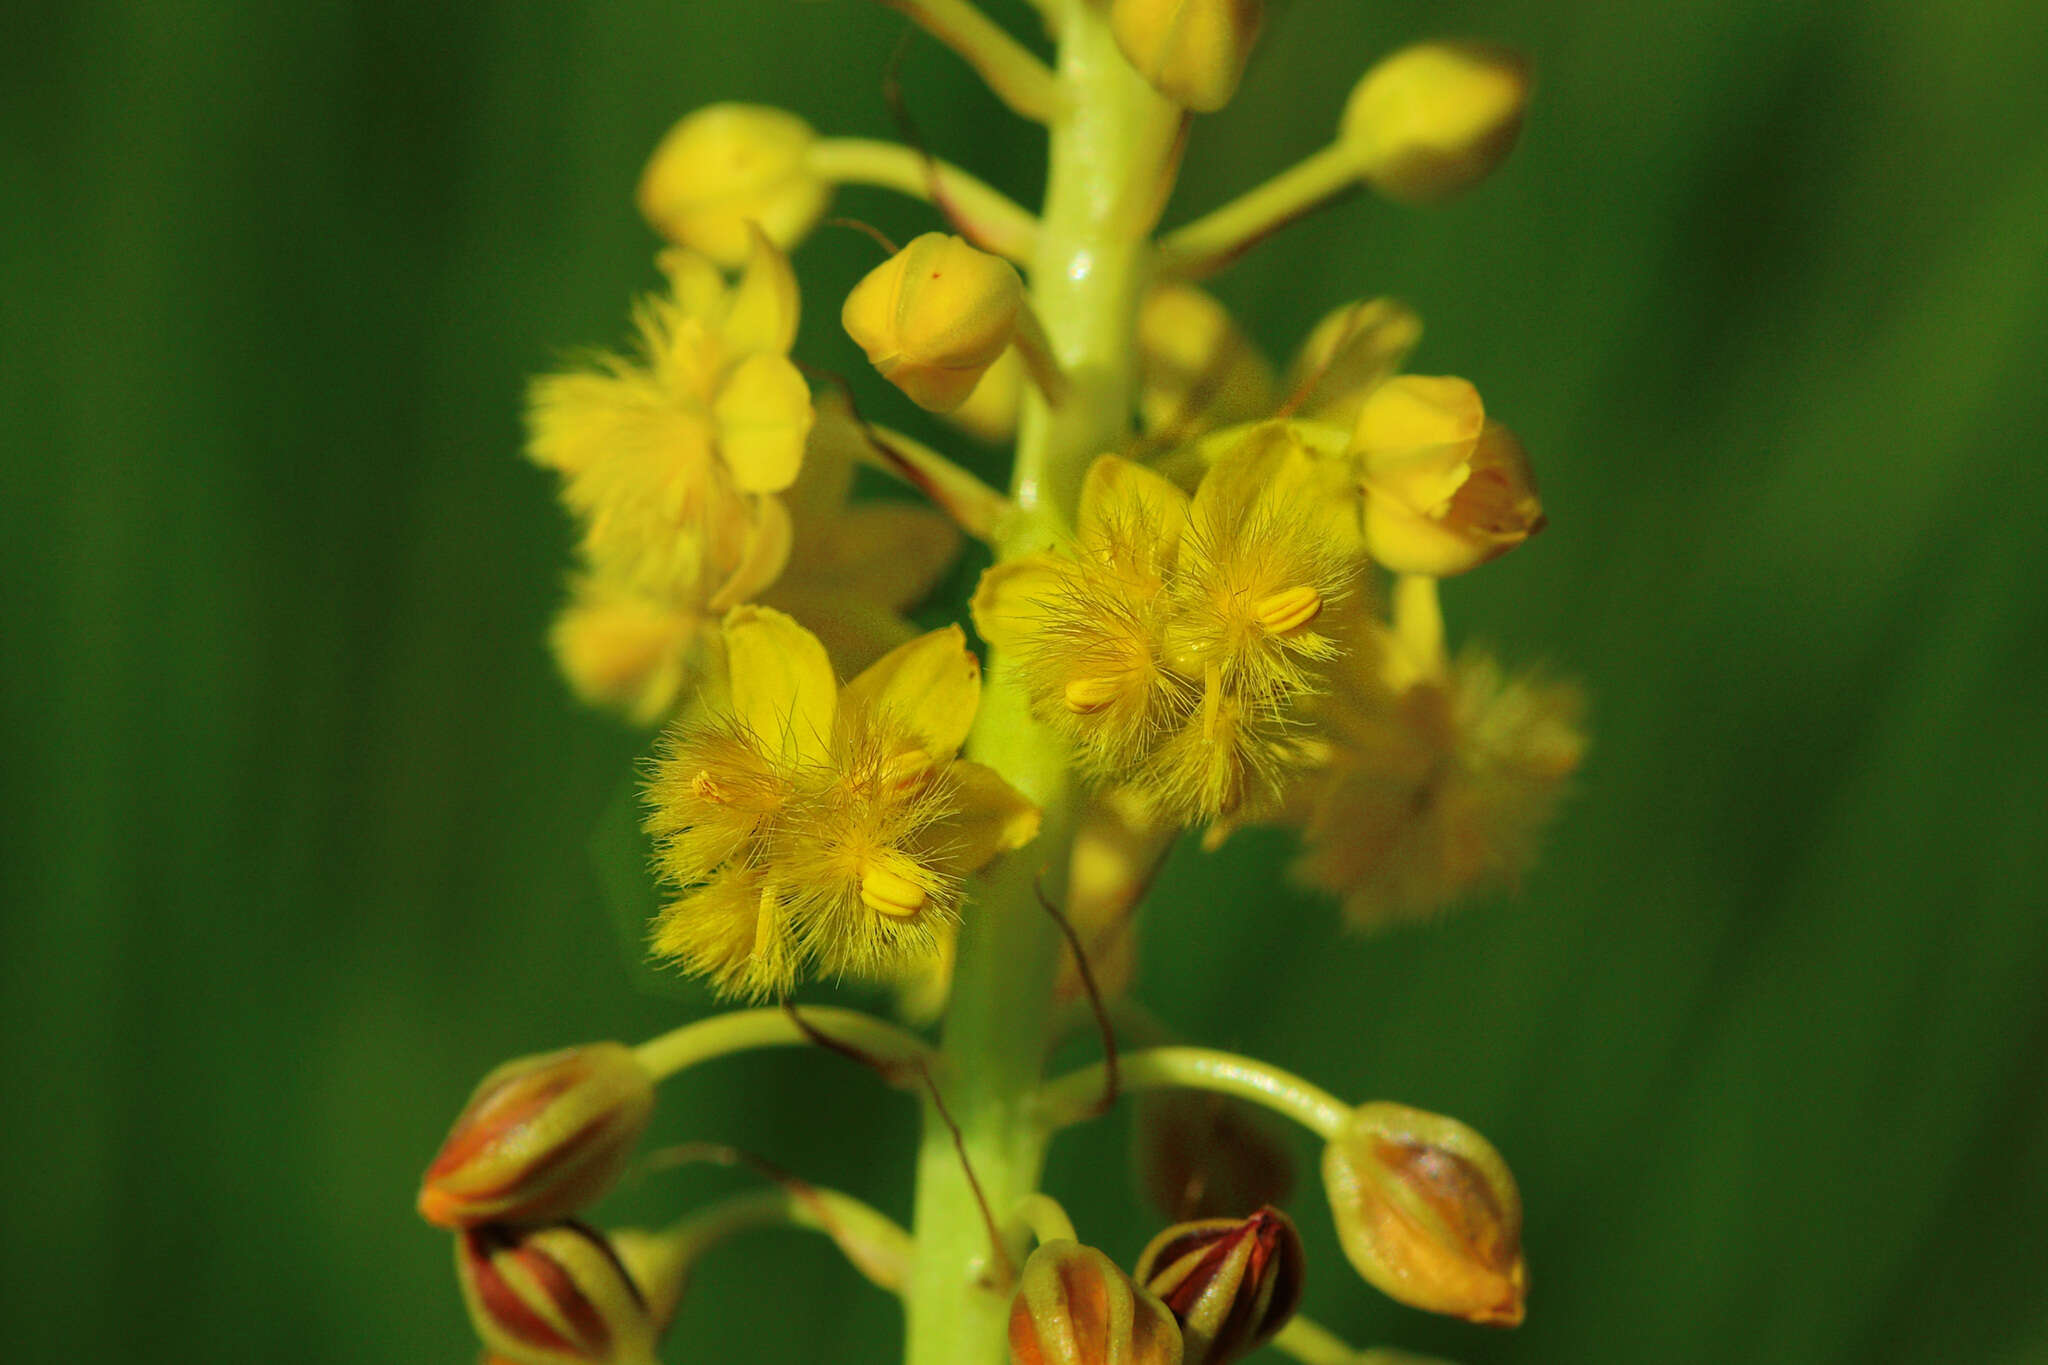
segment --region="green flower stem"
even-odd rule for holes
[[[765,1048],[815,1045],[815,1039],[781,1008],[760,1008],[729,1012],[688,1024],[639,1045],[634,1051],[642,1066],[658,1081],[702,1062],[729,1054]],[[933,1060],[933,1050],[913,1034],[862,1012],[836,1007],[802,1007],[802,1018],[817,1032],[890,1065],[912,1065]]]
[[[1019,1205],[1016,1212],[1017,1218],[1026,1225],[1039,1243],[1054,1240],[1078,1241],[1078,1234],[1070,1218],[1060,1204],[1049,1195],[1039,1192],[1026,1197]]]
[[[711,1248],[743,1232],[772,1227],[795,1227],[823,1232],[839,1246],[855,1269],[878,1287],[898,1293],[907,1279],[913,1251],[907,1231],[862,1201],[836,1190],[802,1186],[759,1190],[730,1196],[676,1222],[662,1236],[662,1254],[677,1266],[686,1267]]]
[[[1248,193],[1165,236],[1159,244],[1159,269],[1162,274],[1199,279],[1223,268],[1262,239],[1338,196],[1349,192],[1360,184],[1361,162],[1356,149],[1339,141],[1326,146]]]
[[[1305,1365],[1447,1365],[1435,1358],[1382,1349],[1363,1350],[1351,1347],[1326,1329],[1304,1317],[1295,1316],[1271,1343],[1275,1348]]]
[[[1043,123],[1051,120],[1059,106],[1060,88],[1052,72],[1031,52],[967,0],[881,0],[913,20],[972,67],[994,94],[1015,114]]]
[[[1026,209],[962,169],[902,145],[878,140],[851,138],[825,138],[813,143],[806,154],[806,166],[815,174],[836,184],[862,184],[888,189],[929,202],[941,201],[959,216],[967,233],[979,246],[1016,261],[1030,261],[1037,247],[1039,223]]]
[[[1061,107],[1051,124],[1047,204],[1030,264],[1032,303],[1067,385],[1056,407],[1038,393],[1026,394],[1011,490],[1016,513],[998,536],[997,553],[1006,560],[1046,548],[1063,537],[1087,462],[1127,439],[1134,402],[1135,321],[1139,297],[1150,276],[1149,234],[1170,175],[1180,124],[1179,112],[1146,86],[1117,51],[1102,10],[1088,0],[1056,0]],[[1038,879],[1056,903],[1063,895],[1075,815],[1067,748],[1034,719],[1014,658],[993,656],[968,754],[998,771],[1045,812],[1037,843],[997,864],[965,913],[943,1040],[942,1092],[993,1216],[1002,1219],[1037,1188],[1050,1131],[1030,1111],[1049,1045],[1060,939],[1038,900]],[[1021,1229],[997,1255],[947,1125],[929,1102],[918,1163],[915,1226],[917,1253],[907,1299],[909,1365],[1002,1365],[1011,1286],[1003,1273],[1021,1263]]]
[[[1296,1121],[1327,1141],[1334,1139],[1347,1121],[1352,1108],[1301,1077],[1251,1058],[1214,1049],[1175,1046],[1148,1049],[1123,1056],[1118,1062],[1122,1089],[1171,1088],[1200,1089],[1251,1101]],[[1058,1128],[1092,1117],[1104,1089],[1106,1068],[1098,1062],[1048,1083],[1039,1092],[1035,1107],[1044,1121]]]

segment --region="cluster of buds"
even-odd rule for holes
[[[1284,1213],[1264,1207],[1248,1217],[1190,1223],[1167,1228],[1142,1252],[1133,1274],[1127,1274],[1104,1252],[1062,1237],[1043,1242],[1024,1264],[1008,1318],[1010,1349],[1014,1365],[1230,1365],[1271,1340],[1294,1315],[1300,1300],[1305,1260],[1299,1236]]]
[[[510,1061],[483,1078],[423,1176],[417,1203],[422,1218],[456,1233],[457,1276],[479,1337],[497,1358],[520,1365],[651,1365],[656,1342],[681,1296],[685,1268],[658,1237],[626,1229],[606,1234],[572,1219],[613,1187],[647,1126],[654,1104],[654,1079],[630,1048],[606,1041]]]

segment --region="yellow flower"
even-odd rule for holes
[[[795,479],[813,417],[808,387],[787,354],[797,323],[797,288],[785,257],[757,232],[747,270],[730,288],[708,259],[684,251],[663,254],[669,291],[644,299],[636,310],[638,356],[601,355],[589,367],[536,380],[529,403],[529,454],[564,477],[563,500],[585,523],[580,549],[591,571],[613,587],[701,605],[737,600],[775,576],[787,547],[787,524],[769,497]]]
[[[1233,450],[1209,468],[1192,499],[1159,475],[1114,456],[1098,458],[1084,483],[1073,549],[1004,563],[985,574],[974,604],[976,625],[994,646],[1017,651],[1037,715],[1073,743],[1083,770],[1101,780],[1126,784],[1162,819],[1183,824],[1258,810],[1278,796],[1282,777],[1302,760],[1292,707],[1317,688],[1316,673],[1337,652],[1331,608],[1355,600],[1361,562],[1342,489],[1283,423],[1240,431]]]
[[[1303,851],[1294,871],[1301,879],[1340,896],[1347,919],[1360,928],[1427,916],[1478,890],[1513,886],[1533,860],[1536,846],[1584,752],[1580,693],[1574,686],[1506,676],[1490,658],[1463,656],[1442,676],[1401,655],[1402,645],[1390,636],[1382,642],[1388,656],[1354,658],[1341,691],[1329,699],[1321,718],[1327,739],[1326,766],[1300,790],[1294,813],[1303,827]]]
[[[790,249],[810,231],[829,203],[832,187],[808,168],[805,157],[816,136],[810,127],[794,114],[768,107],[723,102],[695,111],[678,122],[662,139],[646,167],[637,190],[638,205],[649,225],[670,241],[706,255],[722,266],[738,266],[749,256],[751,232],[758,229],[780,248]]]
[[[895,649],[842,688],[819,640],[781,612],[741,606],[722,627],[731,681],[726,705],[669,733],[648,792],[661,876],[681,894],[662,912],[654,931],[654,951],[711,980],[718,993],[759,998],[786,994],[806,970],[884,978],[937,951],[939,930],[955,917],[964,878],[1001,852],[1021,846],[1035,836],[1039,812],[991,769],[956,758],[979,703],[979,667],[956,626],[929,633]]]
[[[1365,495],[1364,532],[1371,557],[1394,572],[1443,577],[1461,574],[1509,551],[1546,524],[1525,450],[1508,429],[1486,419],[1478,392],[1463,379],[1409,375],[1389,380],[1372,391],[1359,410],[1351,447]]]

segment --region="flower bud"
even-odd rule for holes
[[[664,238],[703,253],[727,268],[741,266],[751,250],[748,222],[757,223],[770,240],[785,250],[804,237],[823,213],[831,195],[829,184],[808,169],[805,158],[816,134],[803,120],[785,111],[763,106],[721,102],[695,111],[673,126],[658,145],[644,171],[636,194],[642,216]]]
[[[1181,1334],[1171,1313],[1157,1297],[1140,1287],[1102,1252],[1063,1238],[1043,1242],[1025,1262],[1011,1310],[1009,1336],[1012,1365],[1181,1365],[1183,1357]]]
[[[859,282],[843,304],[842,323],[880,373],[920,406],[937,413],[959,408],[1015,336],[1023,303],[1022,279],[1007,261],[972,247],[960,237],[933,232],[921,235]]]
[[[1133,1153],[1139,1186],[1150,1202],[1171,1220],[1239,1217],[1247,1210],[1285,1201],[1294,1186],[1293,1162],[1284,1143],[1271,1129],[1259,1110],[1208,1091],[1159,1089],[1139,1093],[1132,1128]]]
[[[648,1121],[654,1101],[653,1081],[629,1047],[608,1041],[515,1060],[491,1072],[478,1087],[425,1174],[418,1200],[419,1213],[432,1224],[458,1229],[490,1222],[548,1220],[574,1212],[601,1197],[619,1175]]]
[[[1385,1101],[1360,1105],[1324,1154],[1324,1177],[1339,1236],[1347,1257],[1368,1282],[1404,1304],[1489,1325],[1514,1326],[1523,1321],[1527,1274],[1521,1247],[1521,1202],[1514,1180],[1497,1151],[1480,1135],[1456,1120]]]
[[[1299,1306],[1305,1270],[1305,1252],[1292,1222],[1282,1213],[1268,1206],[1246,1218],[1208,1220],[1169,1227],[1148,1245],[1137,1263],[1136,1278],[1164,1302],[1182,1329],[1185,1365],[1224,1365],[1251,1353],[1278,1333]]]
[[[1119,48],[1144,79],[1162,94],[1187,109],[1205,113],[1220,110],[1233,97],[1264,18],[1264,0],[1112,0],[1110,26]]]
[[[564,1222],[523,1229],[494,1224],[468,1230],[457,1240],[457,1273],[474,1328],[489,1351],[523,1365],[653,1365],[658,1330],[645,1298],[613,1246],[602,1234],[579,1223]]]
[[[1372,392],[1360,410],[1351,445],[1365,492],[1364,530],[1368,554],[1394,572],[1443,577],[1461,574],[1509,551],[1546,524],[1526,451],[1507,428],[1487,420],[1477,391],[1463,379],[1407,375],[1391,379]]]
[[[1385,196],[1402,202],[1426,203],[1444,200],[1478,183],[1505,158],[1519,133],[1529,90],[1528,66],[1519,56],[1496,49],[1464,44],[1423,43],[1400,50],[1373,66],[1355,87],[1341,118],[1340,139],[1357,151],[1364,179]]]

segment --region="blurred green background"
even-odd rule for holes
[[[1499,1142],[1525,1186],[1535,1290],[1528,1326],[1504,1336],[1394,1308],[1349,1275],[1311,1185],[1298,1199],[1313,1254],[1310,1309],[1347,1334],[1477,1362],[2048,1361],[2048,929],[2043,911],[2048,417],[2048,30],[2038,0],[1674,0],[1536,5],[1289,0],[1232,109],[1199,125],[1173,218],[1210,206],[1316,145],[1369,58],[1418,35],[1487,35],[1533,52],[1541,86],[1521,149],[1500,178],[1426,215],[1355,200],[1257,251],[1217,287],[1276,354],[1338,300],[1394,292],[1428,319],[1419,369],[1470,375],[1536,454],[1553,528],[1527,549],[1448,591],[1454,633],[1586,678],[1597,740],[1578,793],[1524,894],[1424,929],[1339,939],[1330,906],[1272,890],[1275,840],[1177,856],[1154,914],[1143,975],[1158,1013],[1195,1036],[1260,1052],[1336,1088],[1456,1112]],[[0,1258],[11,1361],[440,1362],[470,1355],[444,1241],[410,1212],[416,1176],[473,1080],[500,1058],[586,1037],[639,1037],[707,1007],[693,988],[648,993],[594,875],[589,843],[642,741],[566,700],[542,647],[569,539],[544,476],[518,459],[521,382],[570,347],[619,339],[629,294],[654,278],[629,194],[642,158],[672,118],[720,97],[784,103],[830,131],[889,134],[880,80],[902,22],[863,3],[193,3],[39,6],[0,44],[5,357],[4,860],[0,1149],[12,1193]],[[792,1054],[713,1067],[672,1087],[660,1133],[738,1143],[905,1209],[911,1107],[834,1058]],[[707,1270],[683,1314],[676,1360],[887,1361],[896,1312],[797,1234],[738,1245]],[[1033,196],[1040,145],[928,42],[904,60],[911,108],[935,148]],[[1127,1258],[1145,1239],[1115,1122],[1059,1148],[1052,1176],[1096,1241]],[[836,301],[873,257],[865,240],[829,229],[803,250],[806,358],[852,372]],[[617,1198],[621,1218],[680,1210],[720,1182],[688,1171],[648,1179]],[[900,234],[931,222],[921,209],[850,191],[841,206]]]

